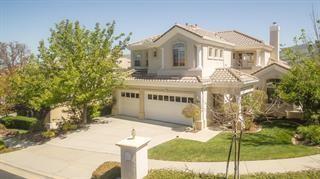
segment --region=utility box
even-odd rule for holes
[[[141,179],[147,175],[148,173],[148,149],[147,145],[151,140],[151,138],[148,138],[136,136],[137,137],[130,137],[120,141],[116,145],[120,147],[121,149],[121,179]]]

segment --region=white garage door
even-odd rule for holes
[[[119,114],[128,116],[137,117],[138,117],[139,113],[139,93],[138,91],[128,90],[124,90],[119,92]]]
[[[192,119],[185,118],[182,113],[182,111],[188,104],[189,103],[193,103],[194,99],[192,94],[182,93],[168,93],[158,92],[148,91],[145,95],[145,117],[146,119],[150,119],[173,123],[188,125],[192,125]]]

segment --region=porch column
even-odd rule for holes
[[[161,48],[161,69],[164,69],[164,48]]]
[[[201,112],[200,117],[200,121],[201,119],[202,124],[201,128],[203,129],[207,127],[207,105],[208,93],[206,89],[201,89],[201,91],[196,92],[196,98],[200,104]]]
[[[202,46],[199,44],[196,45],[197,51],[197,68],[201,69],[203,65],[202,62],[202,55],[203,57],[202,52]]]
[[[262,65],[261,62],[261,50],[256,50],[256,64],[257,66],[261,66]]]
[[[143,120],[144,118],[145,120],[145,106],[144,102],[145,96],[145,90],[140,89],[139,92],[139,106],[140,104],[139,109],[139,119]]]

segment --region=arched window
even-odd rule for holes
[[[173,50],[173,66],[185,66],[185,47],[184,43],[176,43],[175,45],[174,43]]]
[[[269,79],[267,80],[266,81],[267,94],[268,98],[268,103],[271,103],[277,98],[275,90],[277,86],[281,81],[280,79]]]

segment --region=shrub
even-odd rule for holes
[[[49,130],[41,133],[42,137],[49,139],[55,137],[56,135],[55,131],[51,130]]]
[[[109,179],[117,178],[121,176],[121,172],[120,163],[116,162],[106,162],[102,164],[92,173],[92,175],[91,179]]]
[[[23,116],[7,116],[0,119],[0,123],[2,123],[7,128],[22,129],[26,130],[30,130],[34,128],[38,123],[36,118],[27,117]]]
[[[5,148],[6,148],[4,143],[1,139],[0,142],[0,150],[4,149]]]
[[[320,143],[320,126],[318,125],[310,125],[308,126],[302,126],[298,127],[297,132],[302,135],[303,139],[311,143],[312,144],[314,144],[319,145]]]
[[[70,122],[67,122],[61,125],[63,126],[61,128],[63,132],[72,131],[70,130],[75,130],[79,127],[78,126],[77,124],[74,124]]]
[[[96,104],[88,106],[88,119],[92,120],[93,119],[97,117],[101,116],[102,107],[103,106],[99,104]]]

